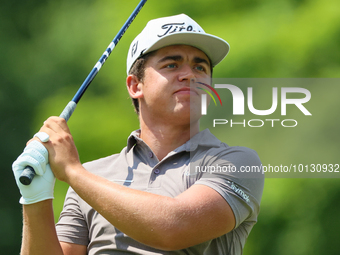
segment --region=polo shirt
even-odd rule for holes
[[[153,248],[140,243],[121,232],[110,223],[82,199],[78,195],[70,186],[66,196],[63,210],[56,226],[57,234],[60,241],[88,246],[88,255],[102,254],[140,254],[144,255],[159,254],[199,254],[210,255],[227,254],[236,255],[241,254],[248,236],[252,228],[257,221],[264,184],[264,175],[259,172],[246,172],[245,169],[260,169],[261,161],[255,151],[244,147],[231,147],[219,140],[206,129],[193,136],[190,140],[170,153],[160,162],[147,144],[139,137],[140,131],[135,131],[129,136],[127,146],[120,153],[83,164],[86,169],[115,183],[139,190],[170,197],[175,197],[189,188],[193,185],[206,185],[217,191],[229,204],[235,216],[236,224],[233,230],[222,236],[182,250],[170,251],[164,251]]]

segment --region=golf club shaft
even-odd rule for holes
[[[135,18],[146,2],[148,0],[141,0],[140,2],[127,20],[105,51],[82,84],[73,98],[67,105],[64,109],[60,116],[61,117],[68,121],[75,109],[77,104],[85,92],[88,87],[99,71],[107,59],[110,55],[114,48],[118,43],[132,22]],[[35,172],[33,168],[29,166],[26,166],[19,179],[21,183],[25,185],[29,185],[32,181],[35,175]]]

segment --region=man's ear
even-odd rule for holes
[[[140,82],[138,78],[134,75],[128,75],[126,81],[127,88],[129,93],[130,97],[135,99],[144,97],[143,96],[142,87],[142,82]]]

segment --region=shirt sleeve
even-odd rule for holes
[[[89,233],[86,221],[80,209],[79,202],[79,197],[74,190],[70,187],[67,192],[65,200],[63,209],[60,215],[58,223],[56,224],[56,228],[57,234],[59,241],[87,246],[89,243]]]
[[[264,176],[261,170],[261,162],[256,152],[248,148],[242,147],[230,147],[220,151],[213,150],[209,151],[198,161],[199,163],[195,165],[195,169],[191,169],[191,171],[199,172],[200,179],[194,183],[209,186],[220,194],[228,203],[233,211],[236,222],[235,229],[244,221],[251,221],[255,224],[259,210],[264,184]]]

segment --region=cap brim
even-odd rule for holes
[[[165,36],[152,45],[142,53],[144,54],[154,51],[167,46],[176,45],[189,45],[197,48],[203,51],[209,58],[211,60],[212,66],[216,66],[220,61],[222,61],[229,51],[229,44],[221,38],[208,34],[199,33],[191,32],[186,33],[180,32],[182,33],[176,33]]]

